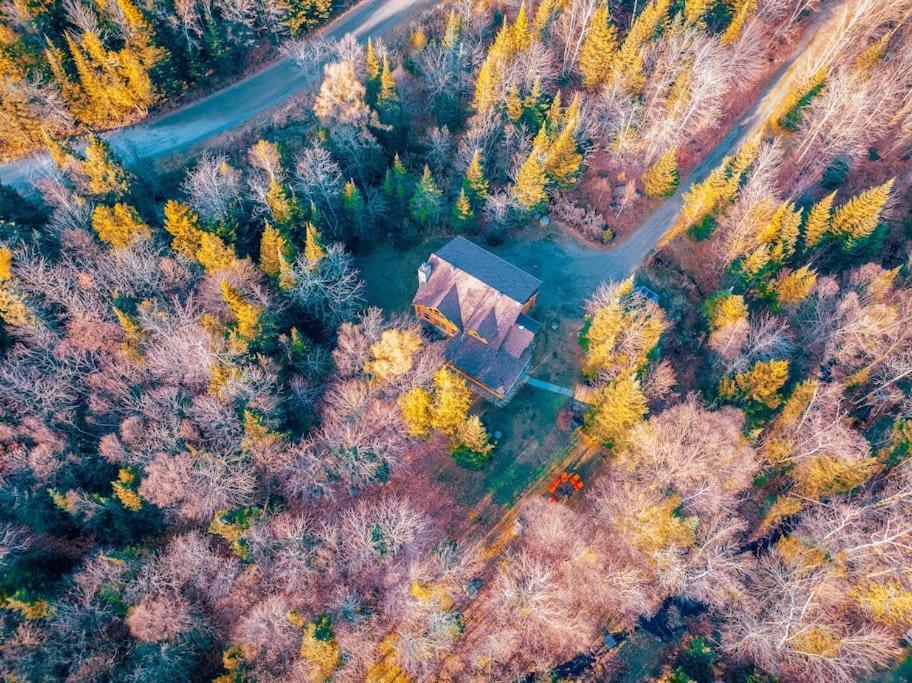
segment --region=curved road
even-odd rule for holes
[[[258,113],[278,104],[308,83],[310,78],[287,56],[246,78],[205,98],[163,115],[132,126],[116,130],[103,135],[128,166],[135,166],[142,161],[168,155],[186,149],[194,144],[232,128]],[[429,2],[429,0],[364,0],[318,31],[321,37],[338,39],[349,33],[362,40],[388,32]],[[46,166],[49,160],[46,154],[38,154],[0,166],[0,182],[27,190],[34,173]]]

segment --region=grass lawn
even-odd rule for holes
[[[473,507],[488,498],[495,509],[481,512],[496,517],[496,507],[511,505],[525,488],[543,475],[553,461],[559,460],[571,445],[572,435],[559,429],[556,423],[558,413],[570,401],[565,397],[525,385],[505,407],[498,407],[486,402],[478,402],[474,410],[479,412],[489,434],[502,433],[490,462],[480,471],[467,470],[447,456],[435,459],[436,479],[450,487],[458,504]],[[531,315],[544,324],[536,342],[531,374],[556,383],[572,386],[578,375],[576,335],[580,325],[579,295],[573,292],[577,285],[548,270],[548,280],[543,274],[544,264],[553,260],[555,244],[548,240],[522,240],[505,249],[491,249],[544,281],[538,304]],[[385,243],[356,258],[364,281],[367,304],[382,308],[386,313],[408,313],[411,299],[417,287],[417,269],[430,253],[444,244],[450,238],[435,238],[401,250]],[[498,520],[478,518],[480,524],[493,523]]]

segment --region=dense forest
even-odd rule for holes
[[[629,636],[672,606],[691,615],[641,679],[668,682],[865,681],[907,658],[912,614],[912,211],[909,164],[912,138],[912,1],[719,0],[448,2],[427,10],[400,33],[366,42],[298,38],[337,9],[321,3],[7,2],[0,34],[0,156],[46,149],[54,165],[27,190],[0,186],[0,667],[9,681],[374,681],[631,680],[631,662],[606,642]],[[502,450],[481,400],[443,361],[443,341],[411,316],[371,306],[355,258],[382,245],[405,251],[458,233],[493,246],[547,238],[620,259],[639,223],[674,201],[677,209],[650,257],[592,291],[572,321],[574,375],[592,398],[572,436],[575,449],[592,455],[584,484],[560,500],[534,484],[482,533],[465,521],[458,494],[420,464],[441,454],[468,472],[483,472]],[[96,131],[140,120],[150,108],[213,74],[232,75],[257,43],[286,41],[283,48],[315,84],[276,125],[193,154],[184,169],[157,182],[123,164]],[[724,137],[759,97],[762,102],[741,137]]]

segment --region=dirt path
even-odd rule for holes
[[[288,58],[282,58],[240,81],[203,99],[143,123],[113,131],[104,136],[128,165],[135,166],[145,161],[185,150],[194,144],[235,127],[257,114],[278,104],[309,83],[310,79]],[[338,39],[349,33],[361,40],[387,33],[428,4],[430,0],[364,0],[319,31],[324,38]],[[36,154],[18,161],[0,166],[0,182],[20,188],[28,188],[33,175],[50,163],[46,154]]]

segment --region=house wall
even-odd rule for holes
[[[475,386],[481,389],[486,393],[499,400],[503,398],[503,394],[496,391],[489,387],[470,375],[466,374],[458,368],[447,362],[446,367]]]

